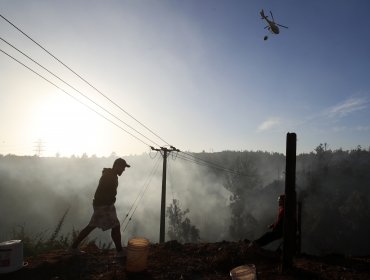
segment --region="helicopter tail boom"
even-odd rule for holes
[[[266,19],[266,17],[264,13],[264,10],[263,9],[260,11],[261,19]]]

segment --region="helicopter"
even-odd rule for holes
[[[260,11],[261,19],[267,20],[265,21],[269,24],[265,27],[266,30],[266,28],[273,34],[278,34],[280,33],[279,26],[281,27],[288,28],[287,26],[282,25],[275,22],[272,12],[270,11],[271,16],[272,20],[272,21],[267,18],[269,17],[264,14],[264,10],[263,9]],[[265,35],[264,40],[267,40],[268,38],[268,36],[266,36]]]

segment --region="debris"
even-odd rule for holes
[[[370,271],[369,267],[370,257],[354,258],[341,258],[330,256],[326,258],[303,255],[295,257],[293,275],[282,275],[279,269],[281,262],[281,255],[277,252],[261,248],[261,252],[248,252],[248,243],[242,241],[238,242],[194,243],[181,244],[177,242],[171,241],[161,244],[151,244],[149,249],[147,268],[141,275],[128,275],[125,262],[114,262],[115,250],[102,250],[92,246],[84,248],[86,254],[79,256],[65,254],[65,250],[56,250],[26,259],[30,264],[16,272],[1,275],[1,280],[46,279],[70,279],[91,280],[134,279],[154,279],[158,280],[187,279],[201,279],[230,280],[230,271],[234,268],[247,264],[254,264],[258,275],[258,280],[278,279],[282,280],[295,279],[338,279],[342,277],[361,280],[370,279]]]

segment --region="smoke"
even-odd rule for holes
[[[182,210],[189,209],[187,216],[195,227],[199,229],[201,240],[207,242],[215,242],[223,240],[256,239],[267,230],[267,226],[275,221],[278,208],[277,198],[284,190],[285,156],[280,154],[261,152],[224,152],[211,154],[203,153],[196,155],[212,162],[221,162],[225,168],[238,169],[248,175],[237,177],[224,171],[217,170],[175,157],[169,157],[167,163],[167,180],[166,202],[167,206],[176,198],[179,202]],[[11,238],[13,229],[20,225],[32,236],[43,232],[51,234],[67,209],[71,207],[62,227],[62,233],[67,234],[74,230],[81,230],[88,223],[92,213],[92,200],[103,168],[111,167],[115,157],[103,158],[89,157],[75,158],[52,158],[0,156],[0,239]],[[304,252],[317,254],[335,252],[350,254],[364,254],[370,251],[366,238],[370,233],[368,222],[370,215],[369,208],[370,194],[368,187],[370,181],[369,168],[369,153],[360,149],[352,152],[316,150],[320,153],[305,154],[297,156],[297,170],[296,179],[297,200],[303,201],[302,226],[302,246]],[[159,154],[154,158],[145,154],[134,156],[124,157],[131,166],[120,176],[116,204],[117,213],[122,224],[122,237],[124,245],[133,236],[144,236],[154,243],[159,241],[160,212],[162,185],[162,158]],[[97,228],[90,237],[107,244],[111,242],[110,231],[103,232]],[[276,248],[276,244],[272,244],[270,248]]]
[[[111,167],[114,158],[46,158],[9,156],[2,157],[0,162],[1,190],[1,234],[10,233],[15,226],[24,225],[26,230],[33,233],[44,231],[52,231],[66,209],[70,206],[70,211],[63,226],[63,231],[67,233],[74,229],[80,229],[87,224],[92,213],[92,200],[103,167]],[[225,188],[221,176],[205,167],[176,158],[169,157],[167,171],[167,205],[174,199],[179,199],[182,210],[189,209],[188,216],[193,224],[200,230],[202,240],[212,242],[230,238],[228,231],[230,224],[230,200],[231,192]],[[126,170],[119,179],[119,184],[116,204],[117,212],[122,223],[122,230],[127,227],[122,237],[125,242],[134,235],[144,236],[157,243],[159,237],[159,230],[162,177],[162,159],[152,159],[147,155],[125,157],[132,167]],[[109,233],[97,231],[94,236],[100,238],[107,242],[111,241]],[[265,208],[258,210],[251,204],[254,215],[259,218],[263,215]],[[135,211],[130,222],[131,212]]]
[[[80,230],[88,223],[92,213],[92,200],[103,168],[112,166],[114,158],[47,158],[6,156],[0,158],[0,212],[1,235],[10,238],[13,229],[18,226],[24,226],[26,231],[33,235],[42,232],[52,232],[58,223],[66,209],[71,207],[62,228],[62,232],[68,233],[75,229]],[[200,230],[202,240],[209,241],[216,241],[228,238],[229,217],[229,200],[230,192],[225,189],[222,183],[216,175],[205,168],[183,160],[169,157],[167,172],[167,206],[175,198],[179,200],[182,209],[190,209],[188,216],[193,224]],[[135,235],[144,236],[157,243],[159,239],[159,231],[162,179],[162,157],[153,159],[147,155],[124,157],[132,168],[127,168],[119,179],[116,204],[117,213],[122,224],[123,235],[123,243]],[[90,236],[110,243],[110,233],[97,230]]]

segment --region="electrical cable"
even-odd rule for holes
[[[130,213],[137,201],[144,191],[145,190],[145,186],[149,183],[146,183],[151,181],[151,177],[153,176],[155,172],[153,171],[157,169],[158,161],[159,163],[159,157],[153,166],[153,167],[151,171],[148,176],[144,182],[144,183],[138,195],[132,204],[125,217],[122,221],[121,224],[121,228],[122,226],[122,225],[126,220]]]
[[[128,225],[132,219],[132,218],[138,207],[142,198],[143,198],[150,185],[151,179],[152,181],[153,176],[157,170],[159,165],[159,157],[155,165],[155,166],[152,170],[152,172],[150,176],[147,184],[144,190],[139,194],[138,199],[138,200],[134,209],[131,214],[129,219],[126,224],[122,232],[126,232],[124,231],[126,230]],[[127,214],[124,220],[127,218],[128,214]],[[129,212],[130,212],[132,208],[132,206],[130,210]],[[122,225],[121,226],[122,228]]]
[[[80,75],[73,70],[40,44],[33,39],[28,35],[9,20],[4,17],[4,16],[0,14],[1,19],[2,18],[20,32],[43,50],[69,70],[79,78],[95,90],[101,95],[113,104],[118,108],[145,128],[168,145],[171,145],[163,139],[158,135],[142,123],[135,118],[120,106],[95,87]],[[180,158],[197,164],[214,168],[235,174],[240,175],[248,176],[237,171],[228,169],[220,165],[195,157],[194,155],[183,152],[181,152],[196,159],[194,160],[184,157],[178,157]],[[147,139],[154,143],[156,143],[149,139],[130,126],[129,127]],[[28,68],[32,71],[49,82],[52,83],[46,79],[36,72]],[[1,51],[9,56],[14,59],[14,58],[9,55],[3,51]],[[92,102],[98,106],[95,102],[91,101],[88,97],[88,99]],[[125,131],[133,136],[132,134],[123,129]],[[67,83],[65,83],[69,86],[74,89]],[[2,40],[7,43],[3,38]],[[135,135],[134,138],[138,139]],[[20,63],[17,59],[16,61]],[[52,84],[56,86],[53,82]],[[80,93],[77,89],[76,91]],[[80,102],[77,98],[76,100]],[[104,115],[103,117],[107,119]],[[156,144],[157,146],[161,145]],[[116,126],[118,125],[114,123]],[[112,122],[111,120],[108,121]]]
[[[69,93],[34,70],[9,54],[1,49],[0,51],[26,68],[43,79],[57,88],[62,91],[69,96],[97,114],[113,124],[130,135],[144,144],[150,147],[150,145],[117,124],[86,104]],[[183,154],[176,154],[176,157],[199,165],[224,171],[232,174],[245,176],[249,176],[237,171],[229,169],[215,163],[201,159],[201,158],[197,157],[192,154],[176,150],[176,152],[180,152]],[[20,51],[24,55],[31,60],[44,69],[52,74],[51,72],[35,61]],[[77,90],[75,90],[86,98],[101,108],[106,111],[106,110],[99,105],[92,101]],[[69,86],[74,89],[69,84],[65,82]],[[63,80],[56,76],[59,79],[64,82]],[[7,43],[5,40],[0,37],[4,41]],[[148,139],[145,135],[144,137]],[[151,141],[154,143],[156,142]]]
[[[169,161],[167,164],[168,172],[168,177],[170,183],[172,180],[171,181],[172,177],[172,171],[171,173],[172,166]],[[175,198],[174,195],[174,191],[173,184],[171,183],[169,184],[172,196],[172,200],[176,199]]]
[[[137,119],[108,97],[85,79],[56,57],[28,35],[0,14],[1,17],[34,43],[42,49],[57,61],[69,70],[84,82],[96,91],[102,96],[138,123],[163,142],[170,146],[170,144]],[[157,146],[160,147],[160,145],[153,141],[131,126],[123,121],[77,89],[59,77],[11,44],[4,39],[0,37],[1,40],[20,53],[53,76],[77,92],[85,98],[116,119],[137,133]],[[86,107],[127,133],[145,145],[151,147],[146,142],[134,135],[94,109],[72,95],[62,88],[39,73],[4,51],[1,48],[0,51],[29,70],[43,79]],[[172,153],[172,158],[177,158],[197,164],[231,173],[231,174],[248,176],[237,171],[225,168],[221,165],[208,161],[202,159],[188,153],[176,151],[176,157]],[[125,231],[147,190],[155,172],[158,168],[159,162],[159,158],[158,158],[147,180],[147,185],[144,184],[137,197],[131,206],[121,224],[121,228],[129,216],[129,218],[122,232]],[[174,199],[174,195],[173,190],[171,187],[173,201]]]
[[[59,80],[74,90],[94,104],[116,119],[130,128],[143,137],[159,147],[161,146],[155,142],[147,137],[137,130],[119,118],[100,105],[83,93],[62,79],[42,65],[23,52],[13,45],[1,37],[0,36],[0,40],[1,40],[20,53],[40,67]]]
[[[64,63],[45,48],[40,44],[33,39],[28,35],[9,20],[2,15],[0,13],[0,17],[2,18],[20,32],[43,50],[69,70],[84,82],[96,91],[102,96],[134,120],[145,128],[162,141],[168,145],[171,145],[163,139],[157,134],[141,122],[134,117],[120,106],[108,97],[94,86]]]
[[[105,119],[110,122],[136,139],[141,142],[145,145],[150,147],[150,145],[131,133],[109,119],[91,107],[75,97],[57,85],[40,74],[36,71],[31,68],[20,61],[3,50],[1,48],[0,51],[29,70],[44,80],[57,88],[62,91],[69,96],[86,107]]]
[[[214,168],[239,175],[245,175],[238,171],[231,169],[225,167],[219,164],[209,161],[202,159],[198,157],[197,157],[193,154],[182,152],[184,154],[188,156],[190,156],[195,159],[195,161],[205,166],[207,166],[213,168]]]
[[[180,153],[182,154],[177,155],[178,158],[203,166],[210,168],[216,169],[229,173],[236,175],[245,176],[249,177],[249,175],[243,173],[236,170],[230,169],[227,168],[218,164],[208,161],[202,159],[191,154],[183,152]]]

